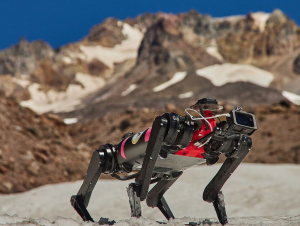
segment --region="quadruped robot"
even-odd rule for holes
[[[227,180],[249,152],[252,144],[251,136],[257,129],[255,115],[244,111],[239,107],[226,114],[213,115],[214,112],[222,108],[215,99],[204,98],[189,108],[185,109],[186,115],[182,116],[174,113],[165,113],[161,116],[156,117],[151,127],[134,135],[133,133],[126,133],[118,145],[106,144],[94,151],[83,183],[77,195],[71,196],[71,204],[84,221],[94,221],[87,210],[92,192],[101,174],[108,174],[120,180],[136,179],[127,188],[132,217],[141,217],[141,211],[140,202],[145,200],[149,207],[157,207],[168,220],[174,216],[163,195],[182,174],[184,170],[194,165],[204,164],[211,165],[218,161],[220,154],[225,153],[226,159],[217,173],[206,187],[203,193],[203,200],[213,204],[219,220],[222,225],[227,223],[224,198],[221,189]],[[149,192],[149,185],[155,183],[154,187]],[[219,120],[222,115],[226,120]]]

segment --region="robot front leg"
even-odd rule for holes
[[[221,191],[221,189],[225,183],[236,169],[249,152],[252,145],[252,141],[251,138],[245,135],[241,135],[238,141],[236,146],[231,146],[226,152],[225,151],[227,158],[217,173],[214,177],[206,187],[203,193],[203,200],[210,203],[213,203],[216,212],[219,220],[222,225],[228,223],[226,214],[225,207],[224,197]]]
[[[140,202],[145,200],[147,196],[151,195],[153,193],[148,193],[149,185],[150,185],[154,167],[160,151],[162,147],[165,135],[167,131],[168,121],[164,117],[158,116],[154,121],[152,127],[151,135],[149,141],[147,145],[146,151],[141,170],[139,174],[134,183],[129,184],[127,191],[129,197],[129,201],[131,209],[131,217],[141,217],[141,209]],[[171,212],[168,207],[164,199],[155,206],[159,207],[163,212],[163,209],[166,209],[167,213]],[[158,184],[162,184],[159,181]]]

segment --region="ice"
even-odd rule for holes
[[[202,76],[208,79],[216,86],[221,86],[227,83],[232,83],[241,81],[244,82],[250,82],[257,85],[264,87],[268,87],[274,78],[273,74],[267,71],[263,70],[251,65],[225,63],[225,64],[209,66],[198,70],[195,72],[200,76]]]

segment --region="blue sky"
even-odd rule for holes
[[[124,19],[128,17],[134,17],[145,12],[149,12],[154,13],[159,11],[173,13],[187,12],[191,9],[195,9],[201,13],[205,14],[209,14],[215,17],[221,17],[231,15],[245,14],[258,11],[272,12],[276,8],[280,9],[300,25],[300,0],[210,0],[147,0],[55,0],[2,0],[0,3],[1,14],[0,12],[0,49],[6,48],[13,44],[17,43],[24,35],[29,41],[41,39],[49,43],[55,48],[67,43],[76,41],[85,36],[93,25],[100,23],[106,18],[113,16],[120,19]]]

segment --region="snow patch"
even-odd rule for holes
[[[130,93],[137,88],[137,85],[135,84],[131,84],[128,88],[127,90],[123,91],[121,95],[124,96],[128,95]]]
[[[122,32],[126,39],[122,41],[122,43],[114,46],[113,48],[104,47],[99,45],[93,46],[86,46],[82,45],[79,47],[85,56],[87,61],[90,61],[94,59],[97,59],[103,62],[107,66],[112,68],[115,63],[123,62],[125,60],[135,58],[137,57],[137,51],[140,45],[140,43],[143,37],[143,33],[139,30],[133,27],[126,23],[123,23],[123,28]]]
[[[176,72],[172,78],[168,81],[160,85],[155,87],[153,90],[154,92],[158,92],[163,90],[179,82],[180,82],[186,77],[187,73],[188,72]]]
[[[21,79],[14,77],[13,78],[13,82],[14,82],[23,87],[24,88],[28,87],[30,85],[30,81],[27,80],[22,78]],[[22,75],[22,77],[26,77],[24,76]]]
[[[197,74],[208,79],[216,86],[221,86],[227,83],[232,83],[241,81],[244,82],[250,82],[257,85],[264,87],[269,87],[270,83],[275,79],[273,74],[267,71],[258,68],[251,65],[246,65],[226,63],[219,65],[214,65],[203,68],[196,71],[196,75]]]
[[[191,91],[190,92],[182,93],[184,94],[180,94],[177,96],[181,99],[192,97],[194,93]]]
[[[269,13],[259,12],[255,12],[257,13],[252,13],[250,14],[251,16],[254,20],[255,25],[259,27],[260,32],[263,32],[265,29],[266,21],[269,19],[270,15]]]
[[[219,51],[217,46],[210,46],[206,48],[207,53],[221,61],[222,61],[224,60],[222,56]]]
[[[75,77],[75,80],[81,83],[83,86],[75,84],[70,84],[66,91],[58,92],[54,90],[50,90],[47,92],[40,90],[40,85],[36,83],[29,85],[28,89],[29,93],[30,91],[31,99],[20,103],[22,106],[30,108],[40,114],[52,111],[57,113],[60,112],[66,112],[74,110],[76,106],[81,105],[81,99],[91,93],[101,88],[105,85],[105,80],[102,78],[78,72]]]
[[[295,94],[287,91],[283,91],[282,94],[283,96],[294,104],[296,105],[300,105],[300,95]]]
[[[78,119],[76,118],[66,118],[63,120],[65,124],[69,125],[70,124],[74,124],[78,122]]]
[[[240,20],[245,18],[245,16],[243,15],[232,15],[234,16],[220,17],[213,18],[215,21],[220,22],[226,21],[234,23]]]
[[[66,64],[71,64],[72,63],[72,59],[70,57],[66,56],[64,56],[63,58],[62,56],[62,61]]]

